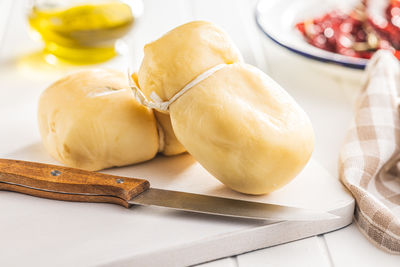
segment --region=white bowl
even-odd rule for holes
[[[293,52],[305,57],[322,62],[331,63],[355,69],[364,69],[368,61],[367,59],[351,57],[323,50],[315,47],[307,43],[300,32],[295,27],[296,23],[315,17],[318,17],[331,10],[339,8],[343,10],[349,10],[355,6],[358,2],[357,0],[303,0],[299,1],[293,0],[261,0],[257,3],[255,15],[257,24],[263,33],[270,39],[277,44]]]

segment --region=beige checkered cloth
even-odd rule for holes
[[[367,80],[358,100],[355,111],[355,116],[340,154],[339,167],[340,179],[351,192],[356,200],[355,220],[361,232],[372,242],[377,246],[392,253],[400,254],[400,178],[395,164],[399,157],[400,137],[400,119],[398,111],[397,95],[399,91],[398,84],[400,84],[400,71],[398,62],[392,54],[386,51],[378,51],[370,61],[367,67]]]

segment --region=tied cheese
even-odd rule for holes
[[[224,184],[237,191],[249,194],[263,194],[271,192],[290,182],[303,168],[312,154],[314,143],[314,133],[308,117],[292,97],[275,82],[264,73],[256,68],[244,63],[238,50],[225,32],[210,23],[198,21],[186,24],[174,29],[145,47],[144,58],[138,73],[138,81],[141,89],[149,99],[154,92],[163,101],[168,101],[190,82],[206,71],[219,64],[228,64],[194,86],[169,105],[169,112],[174,132],[179,141],[200,164]]]

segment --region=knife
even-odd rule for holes
[[[160,206],[179,210],[202,213],[235,217],[277,221],[284,221],[325,220],[339,218],[335,214],[301,208],[247,201],[204,195],[160,189],[150,188],[150,184],[147,180],[141,179],[124,177],[47,164],[9,159],[0,159],[0,190],[12,191],[44,198],[68,201],[113,203],[129,208],[134,205],[149,205]]]

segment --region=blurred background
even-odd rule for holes
[[[256,1],[180,1],[128,0],[124,1],[110,0],[76,0],[70,1],[38,0],[34,1],[24,0],[2,0],[0,4],[0,39],[1,43],[0,50],[1,73],[11,68],[16,68],[28,75],[31,70],[37,78],[38,72],[43,71],[48,75],[48,71],[53,71],[70,69],[74,67],[94,64],[111,66],[123,64],[137,68],[143,54],[143,46],[174,27],[186,22],[199,19],[213,21],[226,30],[230,34],[245,56],[249,63],[263,62],[256,54],[262,52],[258,41],[250,37],[256,30],[252,14]]]

